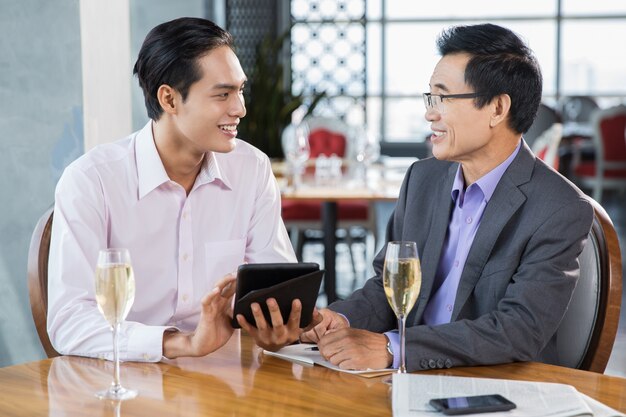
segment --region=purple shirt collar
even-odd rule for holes
[[[520,141],[510,156],[504,161],[492,170],[477,180],[474,184],[482,191],[485,202],[489,201],[494,192],[496,187],[505,171],[510,165],[517,155],[521,146],[521,141]],[[462,165],[459,164],[453,184],[451,195],[453,201],[456,201],[459,195],[463,192],[465,183],[462,171]]]

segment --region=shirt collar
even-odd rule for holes
[[[139,200],[141,199],[153,190],[162,184],[168,182],[170,179],[166,172],[155,145],[152,129],[152,119],[138,133],[135,140],[135,156],[137,168]]]
[[[152,119],[137,133],[135,146],[138,181],[139,200],[162,184],[170,181],[155,144],[152,127]],[[194,188],[219,180],[227,189],[232,189],[229,181],[220,168],[218,158],[213,152],[207,152],[203,161],[201,169],[197,176]]]
[[[503,174],[513,161],[519,152],[521,145],[521,140],[508,158],[496,167],[475,182],[476,186],[479,187],[483,194],[485,202],[488,202],[492,196]],[[460,163],[453,183],[451,194],[453,201],[456,201],[459,195],[463,192],[465,184],[462,172],[462,167]]]
[[[220,168],[219,157],[215,152],[207,152],[205,155],[202,166],[198,174],[194,188],[206,184],[213,182],[217,180],[223,184],[226,188],[231,189],[230,182],[225,174]]]

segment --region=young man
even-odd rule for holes
[[[49,303],[48,330],[52,344],[62,354],[111,358],[112,350],[110,329],[97,308],[94,293],[94,270],[99,249],[117,247],[129,248],[136,279],[136,298],[120,333],[120,359],[158,362],[162,357],[203,356],[222,346],[234,332],[229,322],[234,289],[232,272],[243,262],[296,262],[295,257],[280,216],[280,194],[267,157],[254,147],[237,139],[237,125],[246,113],[243,94],[246,77],[234,52],[231,35],[205,19],[182,18],[158,25],[147,35],[134,68],[144,95],[150,122],[141,130],[117,142],[97,147],[74,162],[66,169],[57,186],[49,269]],[[296,340],[300,332],[294,320],[254,335],[263,345],[263,337],[284,343]],[[299,301],[294,301],[294,316],[299,317]],[[272,310],[277,310],[275,303],[268,302]]]
[[[407,318],[407,367],[409,371],[423,369],[535,360],[558,364],[555,333],[567,307],[579,274],[578,258],[590,229],[593,213],[589,203],[577,188],[534,156],[521,137],[533,122],[542,95],[542,79],[539,66],[530,49],[510,30],[490,24],[452,27],[440,36],[438,46],[442,57],[435,68],[430,81],[431,93],[424,94],[426,118],[431,124],[433,158],[416,162],[407,173],[395,211],[388,225],[387,240],[416,241],[421,260],[423,281],[417,304]],[[383,248],[374,261],[376,276],[346,300],[337,302],[322,312],[324,319],[315,329],[303,335],[302,340],[318,341],[322,355],[343,368],[381,368],[398,364],[399,349],[396,319],[385,297],[381,277],[385,252]]]

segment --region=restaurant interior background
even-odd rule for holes
[[[31,318],[26,281],[26,267],[29,242],[36,220],[53,203],[54,187],[65,166],[96,144],[117,139],[144,125],[147,119],[141,93],[130,73],[142,41],[149,29],[161,22],[182,16],[206,17],[229,29],[234,35],[243,67],[249,74],[254,65],[256,44],[267,36],[276,38],[292,25],[292,46],[281,55],[294,94],[304,93],[305,99],[323,91],[326,95],[316,109],[316,114],[338,117],[353,125],[364,125],[379,138],[383,155],[424,157],[428,151],[421,93],[428,90],[428,79],[437,59],[434,43],[436,35],[448,25],[488,21],[508,26],[523,36],[538,56],[544,75],[544,103],[556,106],[563,97],[574,95],[592,96],[602,108],[626,102],[626,2],[619,0],[532,0],[509,2],[493,0],[420,2],[399,0],[155,0],[0,0],[0,159],[0,186],[4,194],[0,206],[0,367],[45,357]],[[618,210],[608,212],[614,217],[624,253],[625,200],[624,194],[607,196]],[[619,338],[614,349],[626,350],[626,336]],[[379,222],[382,226],[390,208],[382,206]],[[626,375],[626,359],[619,364]],[[625,333],[623,312],[620,333]]]

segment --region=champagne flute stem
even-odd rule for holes
[[[112,326],[113,339],[114,367],[114,381],[113,379],[111,390],[116,392],[120,390],[121,387],[120,382],[120,373],[119,356],[118,335],[120,327],[120,322]]]
[[[400,364],[398,369],[398,373],[406,373],[405,350],[406,352],[405,331],[405,318],[403,314],[398,317],[398,324],[400,339]]]

